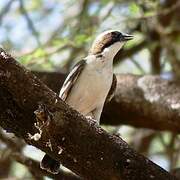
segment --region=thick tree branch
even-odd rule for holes
[[[125,75],[117,75],[118,84],[116,92],[115,97],[105,108],[102,117],[102,121],[105,122],[109,121],[114,125],[119,123],[123,124],[132,125],[136,127],[141,127],[154,129],[161,130],[169,130],[175,132],[180,132],[180,117],[179,119],[180,113],[180,86],[175,82],[164,80],[158,76],[149,75],[145,76]]]
[[[180,132],[180,122],[179,118],[180,110],[180,85],[176,82],[170,81],[163,79],[158,76],[148,75],[143,76],[130,75],[126,75],[118,74],[117,77],[118,82],[116,91],[115,96],[110,103],[105,106],[102,116],[101,121],[102,124],[113,125],[118,125],[122,124],[131,125],[137,127],[148,128],[158,130],[169,130],[175,132]],[[51,89],[58,93],[64,80],[65,75],[61,73],[35,72],[34,72],[37,76],[43,80]]]
[[[1,50],[0,55],[0,79],[1,97],[0,102],[4,105],[0,107],[0,125],[7,130],[25,139],[29,143],[44,151],[73,171],[86,179],[94,179],[114,180],[118,179],[129,180],[148,180],[152,179],[163,180],[173,180],[175,178],[165,171],[144,157],[138,154],[132,149],[119,137],[115,135],[110,135],[90,120],[89,121],[77,112],[69,107],[52,91],[28,71],[17,63],[14,59]],[[41,105],[39,109],[37,107]],[[35,109],[36,113],[34,114]]]

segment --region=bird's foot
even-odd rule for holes
[[[99,125],[99,122],[95,119],[94,119],[90,116],[86,116],[86,120],[87,119],[92,122],[98,125]]]

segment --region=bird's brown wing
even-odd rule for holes
[[[70,92],[73,86],[81,73],[84,68],[86,64],[86,61],[84,60],[82,60],[78,62],[73,68],[69,74],[64,82],[64,83],[60,91],[59,97],[65,101],[67,99],[68,95]]]
[[[110,102],[113,97],[114,96],[117,85],[117,79],[115,74],[113,74],[113,79],[111,87],[106,98],[105,103],[105,104],[109,102]]]

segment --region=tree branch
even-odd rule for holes
[[[124,124],[133,126],[137,127],[148,128],[158,130],[167,130],[175,132],[180,132],[180,122],[179,117],[180,111],[179,107],[180,97],[180,87],[178,82],[169,81],[164,79],[160,78],[160,76],[148,75],[142,76],[117,74],[117,89],[114,97],[110,103],[105,106],[101,119],[101,124],[112,125],[117,125]],[[33,72],[49,86],[53,90],[58,93],[63,83],[65,76],[63,73],[51,72]]]
[[[143,156],[138,154],[132,149],[119,137],[115,135],[110,135],[101,128],[96,125],[92,120],[88,120],[76,111],[72,109],[64,102],[52,91],[27,70],[21,66],[11,57],[1,50],[0,55],[0,102],[2,103],[0,107],[0,125],[7,130],[25,139],[27,143],[31,144],[47,153],[77,174],[86,179],[102,179],[107,180],[111,179],[136,180],[148,180],[152,179],[165,180],[175,180],[175,177],[172,176],[164,170]]]
[[[11,156],[12,159],[15,160],[20,163],[26,166],[29,170],[31,172],[39,179],[43,177],[43,176],[47,176],[54,179],[72,180],[79,180],[81,179],[71,173],[68,173],[61,170],[59,174],[57,175],[51,174],[44,170],[40,168],[39,163],[38,161],[34,160],[23,155],[19,153],[15,152],[16,153],[12,153]]]
[[[20,10],[22,14],[23,14],[25,19],[26,19],[28,27],[31,31],[35,38],[37,42],[38,46],[41,46],[41,43],[39,38],[39,34],[34,25],[33,22],[30,17],[27,11],[26,10],[25,6],[24,5],[24,0],[19,0],[20,6]]]
[[[7,145],[8,147],[14,151],[20,152],[22,149],[24,145],[23,142],[19,141],[19,140],[17,137],[18,141],[18,142],[9,137],[8,138],[6,134],[5,136],[5,132],[4,134],[0,128],[0,141],[1,141]]]
[[[162,79],[158,76],[148,75],[144,76],[126,75],[117,75],[118,84],[116,92],[115,97],[104,109],[102,116],[102,121],[106,123],[110,122],[112,124],[123,124],[132,125],[136,127],[141,127],[154,129],[159,130],[169,130],[175,132],[180,132],[180,122],[179,118],[180,110],[180,88],[179,84],[175,82]]]
[[[0,26],[1,26],[4,15],[8,13],[11,8],[11,7],[14,1],[15,3],[15,0],[9,0],[6,4],[1,10],[0,15]]]

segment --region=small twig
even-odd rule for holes
[[[180,1],[177,1],[177,3],[170,7],[162,10],[161,11],[157,11],[156,13],[151,14],[138,17],[129,17],[125,19],[124,19],[120,22],[126,21],[124,22],[134,21],[147,20],[151,18],[155,18],[154,17],[167,15],[180,7]]]
[[[18,142],[13,140],[13,139],[6,136],[5,133],[4,134],[1,128],[0,130],[0,141],[4,142],[6,145],[15,151],[21,151],[21,150],[23,146],[23,142],[19,140],[18,141]]]
[[[8,13],[12,5],[15,0],[9,0],[5,6],[3,8],[0,13],[0,26],[2,24],[2,20],[4,15]]]
[[[132,57],[131,58],[132,61],[131,62],[138,68],[141,73],[142,74],[146,74],[145,70],[144,70],[138,62]]]
[[[102,22],[108,18],[115,7],[115,6],[114,2],[110,1],[105,8],[107,9],[105,13],[100,17],[100,22]],[[107,8],[107,6],[108,6],[108,7]]]
[[[171,138],[166,150],[168,158],[169,158],[169,169],[174,169],[175,167],[177,158],[176,160],[175,157],[175,146],[177,134],[173,134],[175,133],[171,134]]]
[[[37,42],[38,46],[41,46],[41,43],[39,38],[39,34],[36,29],[33,22],[30,17],[24,5],[24,4],[23,0],[19,0],[20,6],[20,10],[24,16],[27,22],[28,26],[35,38]]]

